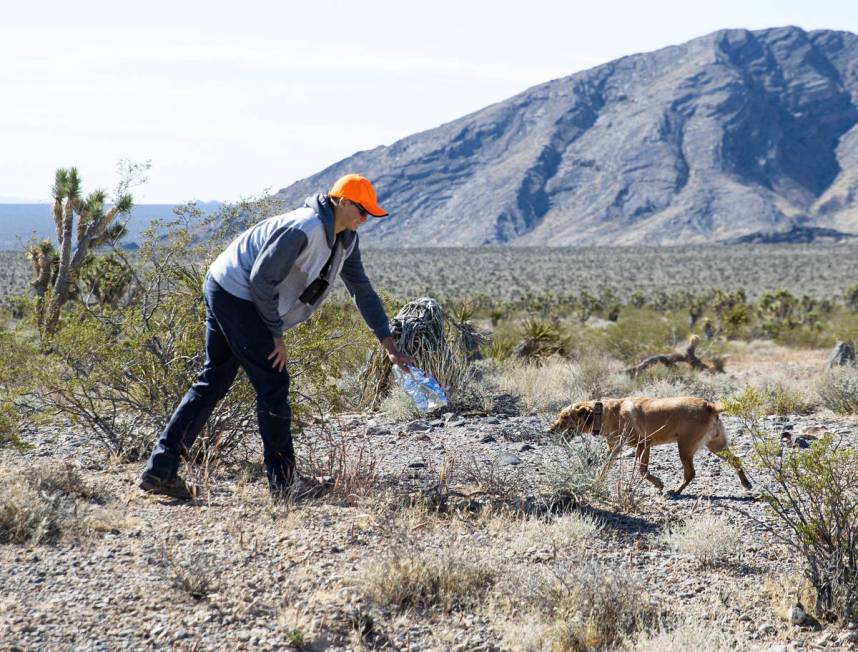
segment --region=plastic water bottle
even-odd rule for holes
[[[414,401],[418,409],[422,413],[435,408],[445,406],[447,402],[446,395],[443,389],[433,377],[420,368],[409,365],[409,373],[403,372],[398,365],[393,364],[393,371],[399,385]]]

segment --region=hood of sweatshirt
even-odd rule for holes
[[[324,225],[328,245],[332,248],[338,238],[344,248],[348,249],[357,233],[348,229],[343,231],[337,236],[335,233],[335,223],[333,209],[330,199],[326,194],[321,193],[306,198],[304,205],[314,210]]]

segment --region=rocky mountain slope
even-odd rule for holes
[[[836,239],[858,231],[858,35],[787,27],[757,31],[724,30],[654,52],[634,55],[528,89],[521,94],[434,129],[410,136],[393,144],[358,153],[276,193],[290,206],[299,204],[306,195],[326,187],[341,174],[358,170],[377,182],[382,203],[395,217],[365,226],[365,243],[402,246],[510,244],[514,245],[655,244]]]

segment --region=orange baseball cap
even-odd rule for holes
[[[378,218],[388,216],[388,213],[378,205],[376,193],[372,185],[368,179],[358,174],[349,174],[341,177],[335,182],[328,194],[332,197],[337,197],[344,198],[359,204],[371,215]]]

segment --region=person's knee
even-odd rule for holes
[[[228,392],[236,376],[236,370],[229,368],[215,368],[211,369],[205,369],[198,377],[192,388],[201,399],[209,400],[217,402],[224,398]]]
[[[287,418],[291,418],[291,408],[289,402],[289,381],[277,385],[257,389],[257,407],[259,412],[269,414],[276,417]]]
[[[291,419],[291,407],[288,400],[288,396],[284,396],[272,395],[274,396],[259,397],[257,407],[259,412],[273,417],[287,420]]]

